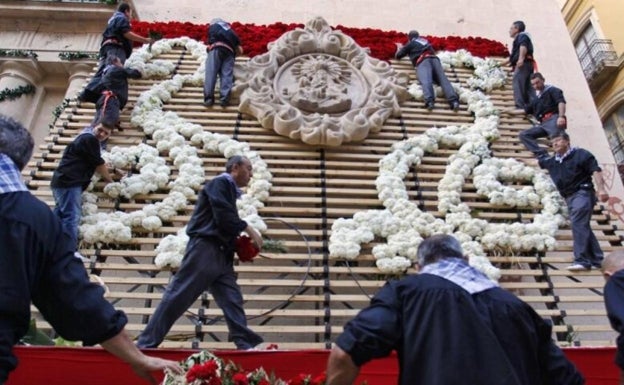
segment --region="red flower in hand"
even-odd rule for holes
[[[252,262],[254,258],[258,255],[259,251],[258,247],[252,242],[251,238],[245,235],[237,237],[236,244],[236,252],[238,256],[240,261],[245,262]]]
[[[210,385],[220,385],[221,383],[217,373],[218,367],[217,363],[213,361],[208,361],[200,365],[195,365],[190,368],[186,375],[186,380],[189,384],[196,380],[202,380],[202,383]]]

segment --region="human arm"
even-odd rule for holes
[[[248,224],[239,218],[236,202],[236,191],[233,183],[228,179],[226,175],[222,175],[215,178],[207,184],[204,190],[208,198],[213,219],[220,234],[229,237],[236,237],[247,228]]]
[[[519,48],[519,54],[518,59],[516,63],[516,68],[522,67],[522,66],[527,55],[528,51],[527,47],[525,45],[521,45]]]
[[[620,270],[613,273],[605,285],[603,298],[608,318],[612,329],[619,334],[616,340],[617,352],[616,350],[615,362],[620,369],[620,384],[624,385],[624,306],[622,306],[624,303],[624,270]]]
[[[326,375],[326,385],[351,385],[359,373],[360,368],[353,363],[350,355],[338,346],[334,346],[330,353],[327,366]]]
[[[262,236],[260,234],[257,230],[250,225],[246,225],[248,226],[245,229],[245,231],[251,238],[260,250],[262,248],[263,242]]]
[[[110,183],[113,181],[107,166],[104,162],[96,167],[95,171],[103,178],[106,183]]]
[[[142,76],[141,72],[139,70],[130,68],[125,68],[124,70],[126,77],[127,78],[136,79],[140,79]]]
[[[123,34],[124,38],[134,41],[146,44],[152,43],[155,41],[152,39],[147,37],[143,37],[131,31],[128,31]]]
[[[182,369],[177,362],[167,360],[156,357],[147,356],[140,351],[129,338],[124,329],[115,336],[101,343],[101,346],[106,350],[131,366],[134,372],[141,378],[145,379],[151,384],[157,384],[157,380],[153,377],[152,372],[168,369],[176,373],[181,373]]]
[[[406,56],[410,51],[411,50],[413,45],[411,41],[405,45],[401,46],[398,50],[395,56],[396,59],[399,60]]]
[[[558,105],[558,111],[557,126],[560,128],[565,129],[566,127],[566,103],[564,102],[559,102]]]
[[[594,171],[593,174],[593,179],[596,186],[596,192],[600,201],[604,202],[608,201],[609,197],[609,196],[606,190],[603,175],[601,171]]]

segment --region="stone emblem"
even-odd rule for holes
[[[352,38],[339,31],[332,30],[323,18],[317,17],[307,23],[305,28],[287,32],[270,45],[267,53],[255,57],[244,65],[236,67],[235,72],[237,82],[234,91],[240,95],[239,111],[256,117],[264,128],[271,129],[281,135],[313,145],[337,146],[347,142],[364,140],[370,133],[378,132],[387,118],[400,112],[399,103],[407,98],[408,75],[400,75],[387,63],[369,56],[367,50],[357,45]]]

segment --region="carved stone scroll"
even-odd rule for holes
[[[406,88],[408,77],[397,73],[389,64],[369,56],[367,49],[358,46],[352,38],[337,30],[332,30],[323,18],[317,17],[308,22],[304,29],[297,29],[287,32],[270,45],[267,53],[255,57],[244,65],[235,67],[236,81],[234,92],[240,95],[239,111],[256,117],[264,128],[271,129],[281,135],[313,145],[339,146],[343,143],[363,140],[371,133],[378,132],[387,118],[400,112],[399,103],[407,98]]]

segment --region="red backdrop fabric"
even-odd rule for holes
[[[135,385],[147,383],[134,375],[130,367],[100,348],[36,347],[15,346],[15,352],[19,360],[19,366],[10,376],[6,385],[33,385],[37,384],[56,385],[87,384],[92,385]],[[315,375],[325,370],[329,350],[311,350],[289,351],[278,350],[276,351],[217,351],[213,353],[224,359],[232,360],[248,370],[261,366],[269,372],[274,371],[277,376],[283,379],[288,379],[303,373]],[[576,365],[586,378],[588,385],[609,385],[617,383],[619,371],[613,362],[616,348],[610,347],[602,348],[567,348],[563,351]],[[356,383],[366,380],[369,385],[387,385],[396,384],[397,372],[396,356],[375,360],[362,367],[361,374]],[[145,349],[146,353],[160,357],[180,361],[196,351],[177,349]]]

